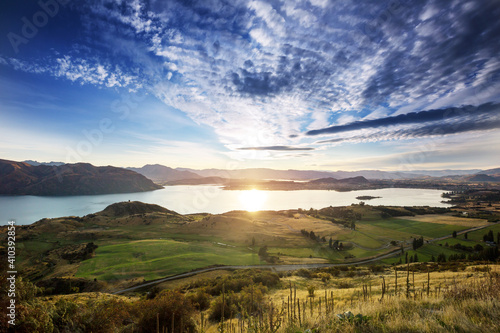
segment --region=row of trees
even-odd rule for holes
[[[483,235],[483,241],[487,242],[495,242],[494,235],[492,230],[489,230],[489,232],[487,234]],[[498,232],[497,235],[497,239],[496,243],[499,244],[500,244],[500,232]]]
[[[326,238],[325,236],[321,237],[321,236],[315,234],[314,231],[308,231],[302,228],[301,233],[304,237],[310,238],[310,239],[319,243],[326,243]],[[328,243],[328,247],[333,250],[337,250],[341,251],[344,247],[342,243],[337,240],[333,240],[330,236]]]
[[[424,245],[424,238],[422,237],[418,238],[417,240],[417,238],[413,238],[413,240],[412,244],[413,250],[415,250],[419,248]]]

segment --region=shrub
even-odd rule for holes
[[[191,302],[194,308],[201,311],[208,309],[210,305],[210,295],[203,290],[204,289],[199,289],[197,292],[189,295],[187,297]]]
[[[384,266],[380,265],[373,265],[369,267],[369,270],[373,273],[380,273],[384,272],[385,269]]]
[[[157,325],[157,316],[160,324],[160,328],[165,327],[169,328],[168,332],[195,332],[195,325],[192,318],[194,310],[190,300],[186,298],[180,292],[169,290],[160,294],[152,300],[146,300],[136,303],[139,320],[137,326],[137,332],[155,332]],[[170,330],[174,322],[174,331]]]

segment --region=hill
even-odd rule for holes
[[[140,168],[134,168],[130,167],[126,169],[128,169],[143,175],[157,183],[159,183],[189,179],[198,179],[203,177],[193,172],[189,171],[177,170],[172,168],[157,164],[154,165],[146,165]]]
[[[139,214],[162,213],[180,216],[182,215],[155,204],[148,204],[137,201],[127,202],[121,202],[112,204],[107,207],[102,211],[95,214],[110,217],[119,217],[130,216]]]
[[[471,182],[498,182],[500,181],[500,177],[496,177],[481,173],[480,174],[472,175],[473,176],[464,177],[464,180]]]
[[[58,166],[41,165],[34,166],[24,162],[17,162],[6,160],[0,160],[0,194],[13,195],[54,195],[58,196],[69,195],[87,195],[121,193],[141,192],[159,189],[161,186],[155,184],[144,176],[130,170],[108,166],[104,167],[96,167],[88,163],[66,164]]]
[[[356,176],[358,177],[353,177],[341,179],[337,179],[330,177],[326,178],[322,178],[311,181],[308,183],[315,184],[366,184],[370,183],[365,177],[361,176]]]
[[[479,172],[477,173],[488,175],[500,175],[500,168],[493,168],[495,169],[490,169]]]

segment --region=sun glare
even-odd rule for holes
[[[243,206],[246,211],[252,212],[260,210],[263,206],[267,199],[267,193],[265,192],[254,189],[250,190],[247,190],[240,192],[239,199]]]

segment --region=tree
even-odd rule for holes
[[[446,262],[446,255],[444,253],[440,253],[437,258],[437,262]]]
[[[433,254],[431,257],[431,262],[436,262],[436,260]]]
[[[452,236],[454,238],[458,237],[457,236],[457,232],[455,231],[453,231]]]
[[[413,262],[414,261],[415,262],[419,262],[418,256],[417,253],[415,253],[414,258]]]
[[[268,255],[267,250],[267,246],[264,246],[260,248],[258,254],[261,257],[266,258]]]
[[[468,233],[466,232],[464,235],[464,239],[466,239],[467,241],[468,237]]]
[[[255,242],[255,237],[252,237],[252,247],[255,246],[256,240]]]
[[[329,248],[332,248],[333,244],[333,241],[331,237],[330,236],[329,243]]]

